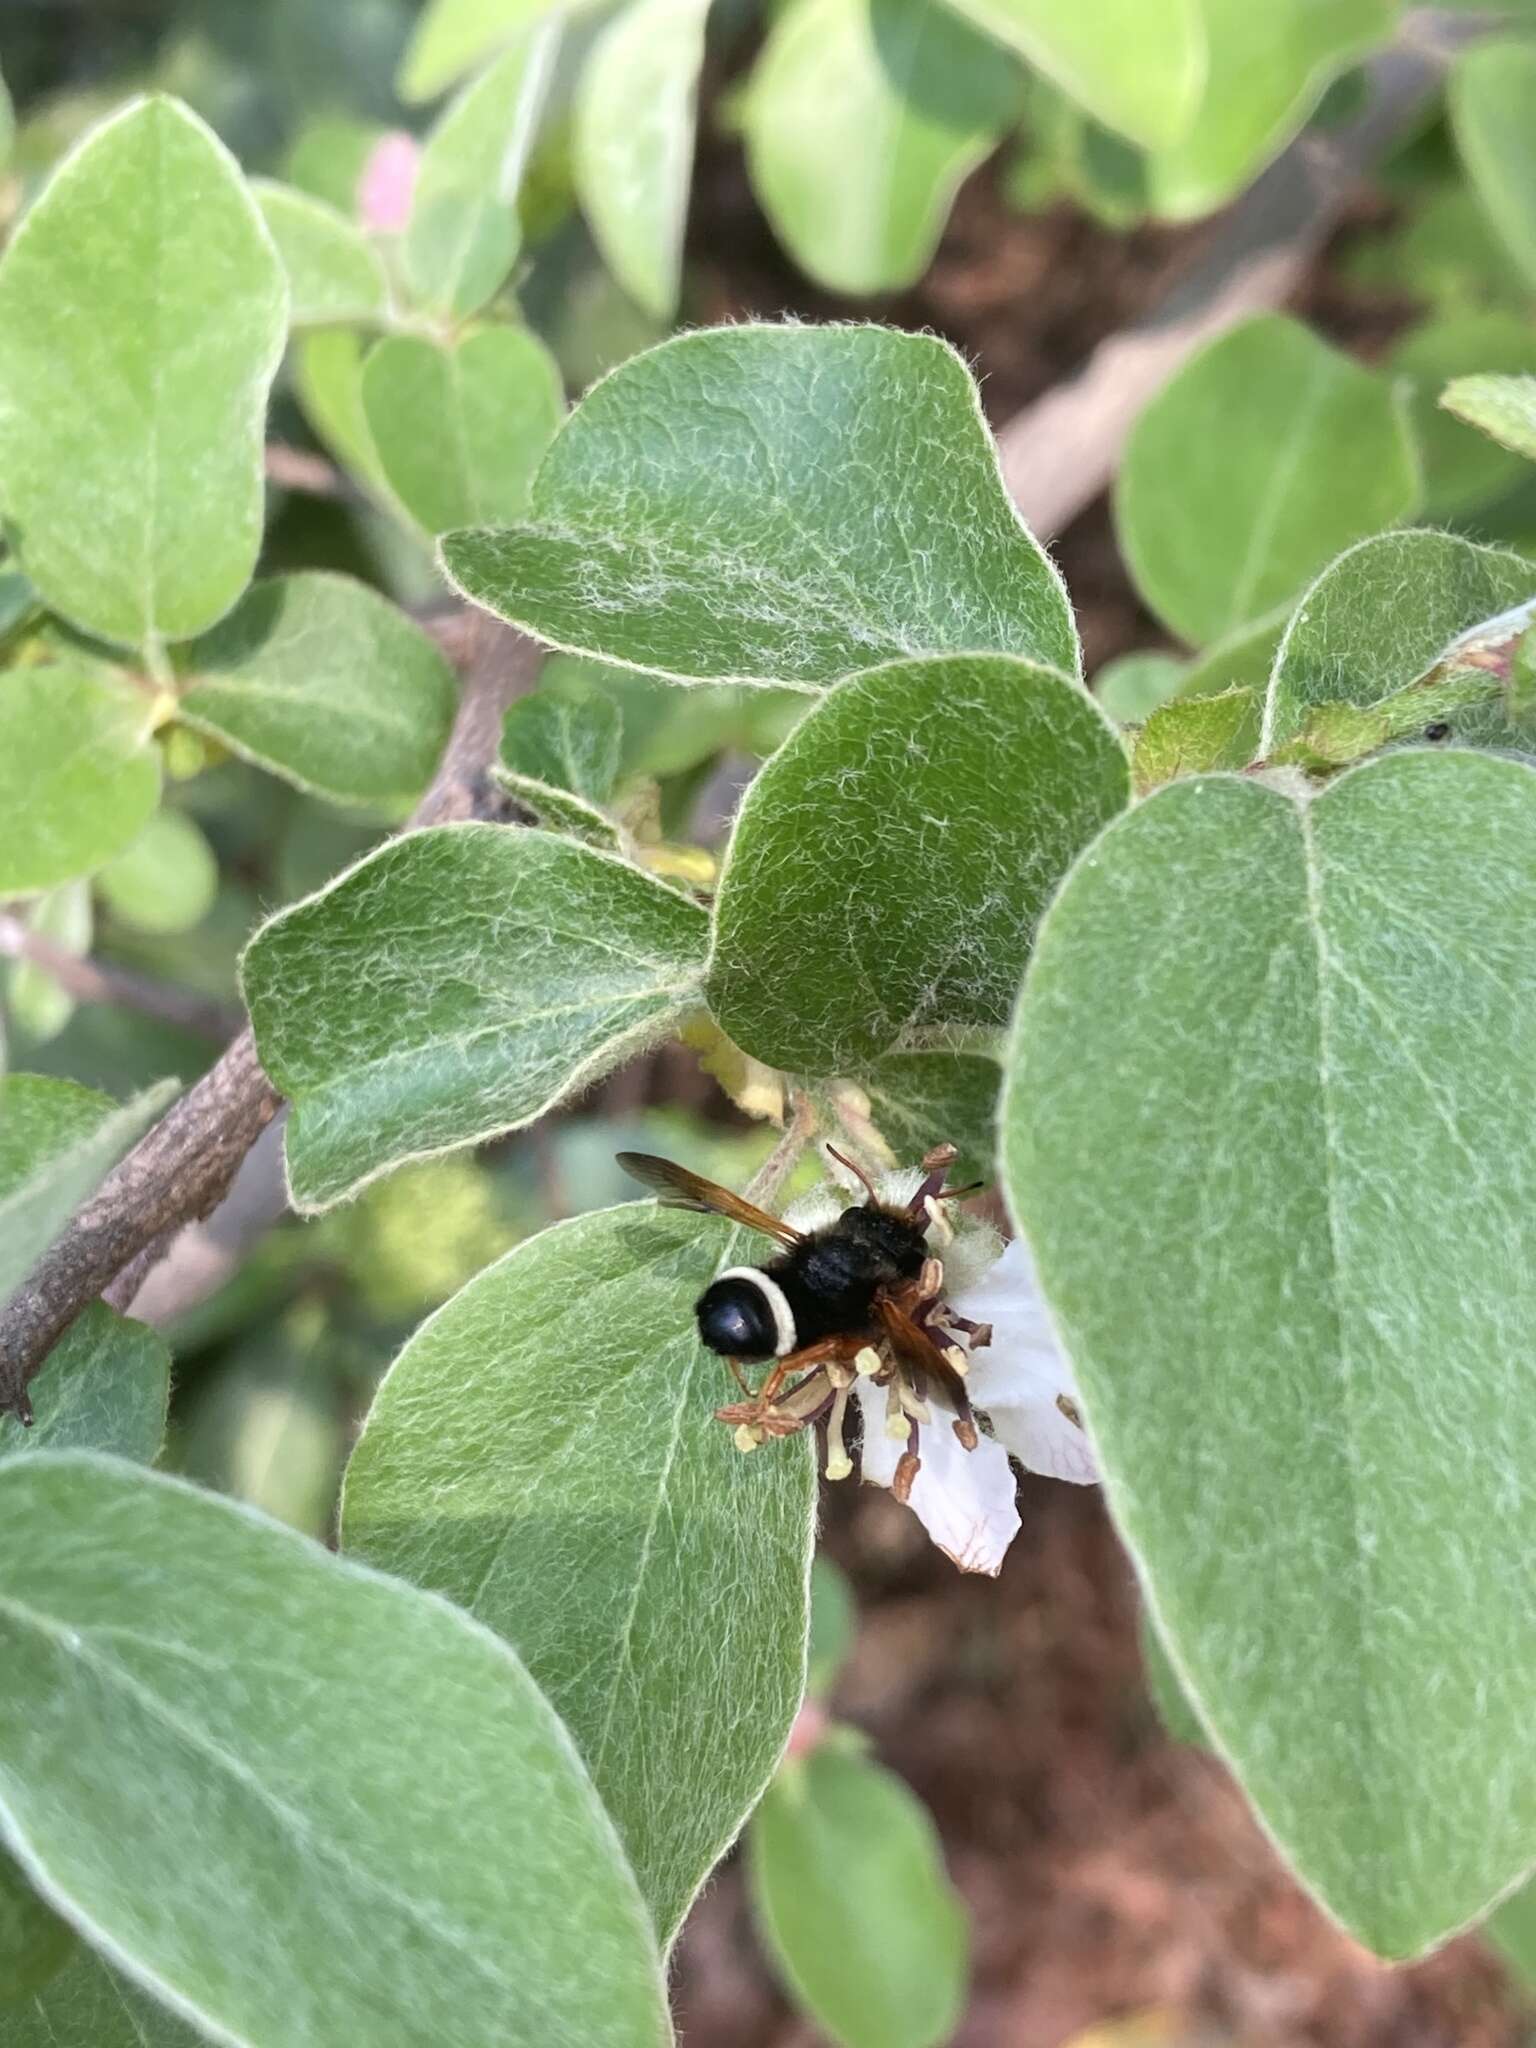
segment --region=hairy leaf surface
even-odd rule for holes
[[[83,1945],[77,1945],[64,1966],[35,1994],[4,2014],[6,2048],[205,2048],[208,2036],[155,2001]]]
[[[361,230],[334,207],[300,190],[272,180],[252,180],[251,189],[287,274],[290,301],[289,322],[295,328],[380,321],[388,303],[385,277],[379,258]]]
[[[57,1343],[29,1388],[35,1421],[29,1430],[9,1416],[0,1415],[0,1458],[43,1450],[83,1449],[107,1452],[138,1463],[152,1463],[159,1453],[165,1434],[171,1363],[169,1349],[156,1331],[118,1314],[100,1301],[90,1304]]]
[[[679,336],[623,366],[592,389],[556,437],[534,480],[524,526],[448,534],[441,545],[445,567],[466,596],[555,645],[680,679],[819,684],[901,654],[997,648],[1075,673],[1080,659],[1069,605],[1057,575],[1006,497],[973,383],[958,356],[935,338],[867,327],[726,327]]]
[[[692,1303],[720,1267],[758,1255],[743,1232],[633,1204],[554,1225],[479,1275],[408,1342],[383,1385],[347,1472],[343,1542],[379,1565],[448,1595],[512,1642],[571,1730],[624,1841],[664,1944],[761,1791],[785,1741],[803,1689],[814,1481],[805,1443],[776,1445],[768,1456],[743,1457],[712,1411],[734,1392],[721,1361],[697,1344]]]
[[[152,741],[147,699],[126,682],[63,664],[12,668],[0,676],[0,895],[34,894],[93,871],[127,847],[155,809],[161,788],[160,759]]]
[[[1529,1398],[1536,1273],[1525,1251],[1536,1157],[1525,1100],[1536,983],[1536,772],[1506,757],[1415,748],[1383,756],[1300,803],[1249,780],[1216,777],[1173,784],[1115,823],[1076,867],[1044,924],[1019,1011],[1001,1119],[1005,1181],[1080,1384],[1110,1496],[1181,1680],[1272,1834],[1316,1896],[1364,1943],[1387,1956],[1415,1955],[1483,1911],[1530,1867],[1536,1848],[1536,1762],[1525,1739],[1536,1654],[1526,1561],[1536,1538],[1536,1404]]]
[[[1536,376],[1475,375],[1457,378],[1447,387],[1441,402],[1450,411],[1525,458],[1536,461]]]

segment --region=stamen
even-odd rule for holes
[[[845,1419],[849,1396],[849,1382],[838,1387],[827,1424],[827,1453],[824,1468],[826,1478],[830,1481],[837,1481],[847,1478],[852,1473],[852,1463],[845,1446],[844,1435]]]
[[[925,1198],[924,1208],[928,1221],[928,1230],[933,1239],[941,1246],[947,1246],[954,1241],[955,1231],[948,1214],[941,1206],[939,1197],[930,1195]]]
[[[963,1347],[955,1343],[942,1347],[943,1354],[956,1373],[962,1377],[968,1372],[970,1357]]]
[[[866,1345],[856,1355],[854,1362],[854,1370],[858,1374],[873,1378],[882,1371],[883,1361],[879,1352],[872,1346]]]
[[[759,1447],[765,1440],[767,1432],[758,1424],[741,1423],[736,1428],[734,1434],[735,1448],[742,1453],[749,1453]]]
[[[1068,1421],[1080,1430],[1086,1429],[1079,1411],[1074,1401],[1064,1393],[1058,1393],[1055,1398],[1055,1404],[1060,1412]]]
[[[920,1460],[914,1452],[905,1452],[898,1462],[891,1486],[893,1497],[905,1506],[909,1501],[912,1488],[920,1469]]]
[[[902,1399],[903,1389],[901,1378],[898,1374],[893,1376],[887,1389],[885,1428],[887,1436],[897,1442],[909,1441],[909,1420],[905,1412]]]
[[[925,1303],[934,1302],[941,1294],[944,1282],[944,1269],[941,1260],[931,1256],[925,1260],[917,1280],[916,1290],[920,1300]]]
[[[903,1412],[915,1423],[926,1424],[932,1421],[931,1412],[926,1403],[909,1384],[903,1381],[892,1382],[900,1388],[900,1404]]]

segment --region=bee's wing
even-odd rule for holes
[[[657,1193],[663,1205],[719,1215],[766,1234],[788,1249],[803,1241],[802,1234],[779,1219],[722,1186],[658,1156],[625,1151],[616,1155],[618,1163],[627,1173]]]
[[[889,1342],[896,1351],[930,1375],[953,1400],[957,1391],[963,1393],[964,1380],[931,1337],[895,1299],[882,1292],[876,1295],[875,1309]]]

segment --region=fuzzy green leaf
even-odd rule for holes
[[[0,2032],[9,2048],[13,2048],[19,2017],[15,2008],[32,1998],[65,1967],[75,1946],[73,1931],[37,1895],[10,1857],[0,1848]],[[95,2048],[94,2038],[77,2035],[78,2048]]]
[[[1452,71],[1448,99],[1455,138],[1472,185],[1528,289],[1536,288],[1536,138],[1529,115],[1536,90],[1536,45],[1529,41],[1484,40],[1461,52]]]
[[[583,70],[576,92],[573,166],[577,192],[603,259],[635,301],[661,322],[675,317],[680,286],[683,234],[694,149],[696,96],[709,0],[630,0],[602,32]]]
[[[1199,1748],[1209,1748],[1207,1738],[1150,1613],[1143,1609],[1140,1617],[1139,1636],[1145,1682],[1158,1718],[1167,1736],[1173,1741]]]
[[[281,263],[234,161],[203,123],[174,99],[137,100],[93,133],[63,165],[19,227],[0,265],[0,501],[20,565],[51,607],[93,635],[134,646],[202,631],[230,607],[250,577],[262,532],[264,406],[287,331],[287,295]]]
[[[1406,516],[1420,492],[1416,456],[1400,405],[1386,381],[1331,348],[1290,318],[1263,315],[1224,334],[1186,364],[1142,413],[1132,433],[1116,490],[1116,517],[1125,558],[1145,599],[1174,631],[1199,646],[1248,625],[1289,599],[1341,548]]]
[[[29,1430],[11,1417],[0,1415],[0,1458],[44,1450],[84,1449],[107,1452],[135,1462],[151,1464],[158,1455],[165,1435],[171,1359],[163,1339],[153,1330],[97,1302],[89,1305],[60,1339],[29,1388],[35,1420]]]
[[[285,1137],[291,1191],[300,1209],[325,1208],[402,1161],[465,1146],[521,1125],[664,1030],[698,1002],[707,923],[697,906],[633,866],[549,833],[466,823],[417,832],[383,846],[310,899],[277,915],[258,933],[243,958],[242,979],[263,1065],[292,1106]]]
[[[470,194],[514,209],[532,149],[558,49],[559,20],[534,19],[515,33],[508,47],[462,89],[432,128],[423,145],[414,190],[413,209],[450,194]]]
[[[830,1694],[852,1650],[858,1627],[856,1599],[848,1579],[825,1555],[819,1554],[813,1559],[809,1583],[810,1603],[806,1682],[807,1697],[820,1702]]]
[[[379,342],[363,364],[362,398],[372,442],[389,485],[424,531],[435,534],[476,522],[517,519],[526,507],[531,477],[560,422],[563,407],[558,372],[544,345],[525,330],[499,326],[478,332],[450,347],[404,335]]]
[[[84,1453],[46,1453],[0,1463],[0,1827],[41,1892],[143,1984],[217,2037],[259,2048],[332,2048],[341,2040],[495,2047],[536,2040],[553,2048],[656,2048],[670,2036],[652,1934],[610,1824],[553,1711],[510,1650],[447,1605],[343,1561],[252,1512],[163,1477]]]
[[[340,466],[406,517],[410,516],[394,500],[369,428],[362,393],[364,339],[351,330],[317,331],[297,337],[293,355],[294,392],[314,433]]]
[[[161,783],[160,759],[151,737],[148,699],[125,682],[67,665],[13,668],[0,674],[0,857],[0,896],[35,893],[94,871],[129,845],[157,806]]]
[[[429,781],[452,722],[456,693],[453,670],[435,643],[401,611],[362,583],[330,573],[304,572],[259,583],[219,627],[177,655],[192,684],[179,705],[184,720],[296,786],[344,803],[404,806],[415,798]]]
[[[97,1092],[68,1081],[32,1075],[0,1076],[0,1306],[10,1298],[73,1212],[176,1092],[175,1082],[156,1083],[121,1106]]]
[[[901,654],[997,648],[1075,673],[1080,659],[1070,608],[1054,568],[1026,530],[1004,489],[973,383],[958,356],[937,338],[865,327],[740,326],[681,335],[625,365],[591,390],[556,437],[535,478],[524,527],[451,533],[441,543],[445,567],[467,597],[556,645],[679,679],[820,684]]]
[[[829,1741],[781,1771],[753,1819],[748,1836],[748,1871],[755,1916],[773,1961],[796,2003],[839,2048],[937,2048],[951,2038],[965,1999],[968,1941],[966,1914],[945,1873],[937,1833],[928,1812],[894,1773]]]
[[[1523,1253],[1536,1160],[1526,1108],[1536,990],[1536,772],[1507,757],[1412,748],[1385,756],[1296,801],[1245,778],[1174,783],[1117,821],[1073,871],[1045,922],[1021,1001],[1000,1122],[1006,1186],[1077,1374],[1113,1510],[1198,1714],[1303,1881],[1365,1945],[1393,1958],[1419,1953],[1484,1910],[1529,1868],[1536,1850],[1536,1762],[1525,1739],[1536,1660],[1525,1565],[1536,1537],[1536,1411],[1527,1395],[1536,1274]]]
[[[505,285],[519,254],[521,239],[516,215],[504,203],[467,191],[448,191],[414,208],[404,244],[405,272],[416,300],[429,311],[451,322],[462,321],[486,306]]]
[[[113,1971],[84,1945],[77,1945],[64,1967],[25,2003],[4,2012],[5,2048],[206,2048],[207,2036],[145,1995],[130,1980]]]
[[[857,1073],[880,1056],[1004,1026],[1040,914],[1073,857],[1128,800],[1127,758],[1114,728],[1078,683],[1009,657],[980,655],[895,663],[844,680],[815,707],[753,783],[742,805],[717,894],[708,1001],[720,1025],[740,1047],[771,1065],[812,1074]]]
[[[1138,795],[1176,778],[1225,768],[1236,769],[1247,765],[1258,751],[1263,695],[1253,687],[1237,686],[1216,695],[1177,697],[1154,710],[1136,738],[1133,756],[1133,775]]]
[[[407,105],[432,100],[509,43],[519,38],[531,23],[554,12],[554,0],[428,0],[416,20],[410,41],[397,72],[396,90]]]
[[[10,962],[4,976],[5,1001],[9,1024],[32,1046],[44,1045],[64,1030],[76,1010],[74,998],[46,967],[24,955]],[[78,960],[90,950],[93,927],[91,892],[87,882],[66,883],[38,898],[22,912],[28,932],[41,936]]]
[[[336,209],[306,193],[272,180],[253,180],[251,188],[287,275],[290,301],[289,320],[293,329],[356,322],[373,325],[384,317],[387,301],[386,279],[378,256],[360,229]]]
[[[745,108],[745,133],[753,184],[781,240],[811,277],[837,291],[867,294],[915,283],[930,262],[960,183],[988,155],[1021,106],[1021,80],[994,43],[935,0],[796,0],[779,12],[751,81]]]
[[[1524,472],[1519,457],[1468,426],[1440,404],[1442,392],[1449,382],[1470,372],[1536,373],[1536,336],[1528,319],[1501,311],[1469,311],[1429,320],[1408,332],[1391,352],[1391,369],[1413,381],[1413,421],[1424,469],[1424,512],[1434,519],[1448,518],[1487,504],[1519,482]]]
[[[623,715],[619,704],[612,698],[597,694],[577,699],[538,693],[515,702],[505,717],[498,765],[520,776],[534,778],[600,805],[611,796],[620,771],[623,742]]]
[[[1536,566],[1512,552],[1481,546],[1458,536],[1429,531],[1380,535],[1346,552],[1319,577],[1298,606],[1277,653],[1266,706],[1262,750],[1268,755],[1302,734],[1317,707],[1338,704],[1370,707],[1381,703],[1431,669],[1455,642],[1486,621],[1536,600]]]
[[[958,0],[959,9],[995,38],[1011,46],[1100,121],[1148,149],[1170,144],[1186,130],[1200,100],[1208,63],[1202,0],[1071,0]]]
[[[181,933],[193,929],[211,911],[218,893],[219,878],[217,858],[202,830],[188,814],[162,806],[126,850],[96,874],[93,885],[116,919],[140,932],[159,934]]]
[[[1447,386],[1440,403],[1449,411],[1528,460],[1536,461],[1536,376],[1476,375],[1460,377]]]
[[[1199,109],[1181,137],[1153,152],[1146,164],[1146,188],[1153,212],[1181,220],[1209,212],[1242,189],[1301,128],[1332,78],[1389,36],[1400,8],[1397,0],[1229,0],[1199,0],[1207,34],[1208,62]]]
[[[857,1073],[857,1082],[869,1099],[872,1119],[902,1164],[916,1164],[935,1143],[954,1142],[960,1154],[951,1175],[952,1181],[991,1180],[994,1174],[994,1125],[1000,1073],[994,1060],[978,1055],[941,1052],[892,1053]]]
[[[1158,650],[1120,656],[1098,671],[1093,680],[1094,694],[1107,714],[1123,725],[1141,722],[1180,689],[1187,665],[1177,657]]]
[[[1504,1901],[1490,1917],[1483,1931],[1493,1946],[1511,1968],[1520,1984],[1528,1991],[1536,1986],[1536,1883],[1528,1882]]]
[[[719,1268],[753,1255],[741,1232],[628,1204],[553,1226],[481,1274],[412,1338],[385,1380],[347,1473],[343,1525],[345,1546],[460,1603],[512,1642],[569,1727],[625,1843],[663,1944],[768,1781],[803,1691],[814,1480],[804,1443],[744,1458],[712,1411],[734,1391],[720,1361],[697,1343],[692,1304]]]

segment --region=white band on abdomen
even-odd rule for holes
[[[759,1268],[743,1266],[725,1270],[717,1278],[721,1280],[741,1280],[750,1283],[761,1292],[768,1305],[774,1321],[776,1342],[774,1356],[784,1357],[797,1348],[797,1336],[794,1318],[789,1302],[778,1284]]]

